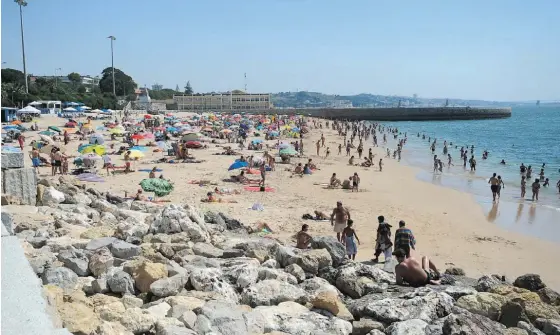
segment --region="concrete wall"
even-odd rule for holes
[[[303,109],[273,109],[245,111],[245,113],[256,114],[286,114],[290,115],[297,114],[307,115],[317,117],[335,119],[386,121],[421,121],[444,120],[461,120],[478,119],[501,118],[507,118],[511,117],[511,108],[481,108],[459,107],[423,107],[419,108],[351,108],[337,109],[331,108]],[[240,111],[228,111],[227,112],[237,113]]]

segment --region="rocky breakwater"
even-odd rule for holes
[[[332,237],[315,237],[310,250],[298,250],[272,239],[251,235],[249,227],[221,213],[203,212],[191,205],[162,205],[124,200],[86,188],[70,179],[62,178],[58,184],[42,181],[40,212],[49,217],[41,222],[20,222],[14,213],[15,230],[38,277],[42,280],[48,301],[58,312],[63,325],[75,334],[101,335],[134,334],[178,335],[183,334],[356,334],[360,335],[401,334],[532,334],[560,334],[560,295],[545,286],[537,275],[524,275],[510,283],[498,276],[485,276],[477,280],[466,277],[460,269],[448,269],[443,278],[443,285],[414,288],[396,286],[391,264],[385,268],[346,260],[344,247]]]

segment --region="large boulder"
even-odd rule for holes
[[[99,305],[94,308],[95,312],[98,314],[101,319],[110,322],[118,322],[121,320],[122,316],[126,309],[122,302],[118,301],[108,303]]]
[[[494,276],[488,276],[486,275],[480,278],[479,278],[475,287],[476,290],[480,292],[487,292],[491,290],[493,288],[504,284],[502,281]]]
[[[221,268],[223,272],[226,279],[233,285],[239,288],[244,288],[249,286],[257,282],[259,274],[258,268],[259,266],[259,261],[255,259],[242,257],[243,258],[236,258],[224,260],[221,264]]]
[[[103,247],[96,250],[91,256],[89,262],[89,268],[91,272],[92,272],[94,276],[98,277],[106,273],[112,266],[113,268],[114,259],[111,253],[107,247]]]
[[[189,269],[190,271],[190,284],[198,291],[211,292],[215,292],[220,296],[222,300],[237,304],[239,301],[239,297],[236,291],[225,279],[221,270],[217,268],[206,268],[194,267]]]
[[[542,281],[539,274],[526,274],[516,278],[516,279],[513,284],[514,286],[526,289],[535,292],[546,287],[546,286]]]
[[[394,276],[376,267],[359,263],[350,263],[336,269],[335,285],[340,291],[354,299],[359,298],[369,293],[377,293],[384,292],[387,288],[389,283],[394,283],[395,279]]]
[[[187,276],[178,275],[174,276],[157,280],[150,285],[150,290],[155,296],[159,297],[163,297],[172,296],[178,294],[185,286],[188,281],[189,277]]]
[[[506,327],[498,322],[493,321],[486,317],[463,310],[463,312],[451,314],[445,319],[442,330],[444,335],[466,334],[473,335],[492,335],[501,334],[505,331]]]
[[[519,302],[513,301],[508,301],[501,307],[500,316],[498,321],[508,327],[516,327],[520,321],[526,322],[530,322],[526,314],[523,306]]]
[[[42,195],[41,202],[43,206],[55,207],[59,204],[64,202],[65,198],[65,194],[57,190],[53,187],[52,186],[45,189]]]
[[[209,258],[219,258],[223,256],[223,250],[219,249],[208,243],[197,242],[192,249],[195,255],[197,255]]]
[[[277,334],[320,334],[347,335],[352,332],[352,323],[333,316],[326,316],[310,311],[306,307],[293,302],[281,302],[278,306],[260,306],[245,314],[245,318],[249,331],[248,333],[255,334],[280,332]]]
[[[426,335],[425,330],[428,325],[425,321],[418,319],[412,319],[393,323],[386,329],[385,333],[389,335]]]
[[[148,333],[155,328],[155,324],[158,319],[149,312],[149,311],[138,308],[130,308],[125,311],[122,316],[120,322],[127,330],[135,334],[143,334]]]
[[[147,261],[140,262],[134,262],[129,266],[125,266],[123,270],[131,275],[135,282],[135,286],[140,292],[145,293],[150,291],[150,285],[158,279],[167,278],[168,275],[167,268],[164,264],[158,263],[154,263]]]
[[[352,320],[353,316],[352,315],[347,308],[336,292],[329,291],[325,290],[318,293],[314,295],[310,301],[314,308],[326,310],[336,316],[345,320]]]
[[[353,321],[352,326],[353,326],[352,335],[366,335],[371,334],[375,330],[377,330],[384,334],[384,330],[385,328],[383,324],[368,317],[363,317],[359,319],[361,320]]]
[[[101,321],[94,311],[92,307],[80,302],[61,303],[57,307],[58,314],[62,322],[62,326],[74,334],[90,334],[97,329],[101,322]],[[23,329],[21,333],[26,333]]]
[[[494,321],[498,320],[502,306],[506,303],[507,299],[500,295],[492,293],[480,292],[476,294],[463,296],[458,299],[456,305],[469,311],[476,314],[482,315],[489,318]]]
[[[291,264],[285,268],[286,273],[290,274],[296,278],[298,283],[299,283],[303,282],[306,278],[306,276],[304,271],[299,265],[295,264]]]
[[[385,324],[412,319],[420,319],[429,323],[439,318],[446,316],[450,313],[454,303],[453,298],[446,294],[441,292],[435,292],[425,288],[421,288],[409,293],[401,295],[396,298],[388,298],[380,299],[375,294],[367,295],[360,299],[353,301],[350,305],[350,310],[355,317],[360,317],[367,316]]]
[[[296,259],[295,263],[299,265],[304,271],[316,275],[320,269],[331,266],[332,262],[331,256],[326,249],[315,249],[313,250],[306,250],[300,253]]]
[[[209,323],[210,329],[217,334],[240,335],[249,334],[248,328],[245,322],[244,316],[245,312],[240,306],[217,301],[210,301],[200,309],[199,317],[204,316]]]
[[[138,246],[121,240],[117,240],[110,245],[110,249],[113,255],[118,258],[123,259],[129,259],[134,257],[140,255],[142,249]]]
[[[58,260],[62,262],[64,266],[70,269],[74,272],[79,276],[87,276],[90,272],[88,266],[89,261],[85,253],[81,250],[72,247],[68,249],[62,251],[57,255]]]
[[[517,326],[517,328],[521,329],[526,331],[528,335],[547,335],[536,327],[531,324],[526,322],[520,321]]]
[[[286,282],[293,285],[297,285],[298,281],[296,277],[280,269],[269,268],[265,267],[258,268],[258,279],[261,280],[272,279]]]
[[[560,294],[557,292],[547,287],[543,288],[538,291],[538,294],[543,302],[553,305],[560,306]]]
[[[87,244],[85,248],[86,250],[90,251],[94,251],[101,248],[106,247],[108,248],[112,244],[118,240],[114,237],[100,237],[102,238],[98,238],[90,240]]]
[[[78,283],[78,277],[76,273],[69,269],[64,267],[59,267],[57,268],[49,268],[44,272],[42,277],[42,281],[44,285],[51,284],[59,287],[64,290],[65,294],[74,291]]]
[[[263,280],[245,289],[241,296],[241,302],[253,307],[260,306],[265,306],[276,305],[282,302],[288,301],[292,301],[304,304],[309,300],[305,291],[298,287],[285,282],[281,282],[276,280]]]
[[[134,242],[135,243],[141,241],[143,237],[147,234],[150,228],[148,225],[142,222],[137,222],[134,218],[130,218],[118,223],[117,228],[115,235],[119,238],[125,241],[130,243]]]
[[[128,293],[134,296],[135,292],[134,285],[134,281],[131,276],[127,273],[119,269],[113,268],[109,272],[106,277],[107,284],[112,292],[125,294]]]
[[[191,213],[180,207],[172,204],[167,206],[162,210],[151,217],[147,220],[151,221],[150,230],[153,233],[158,233],[171,234],[175,233],[186,232],[192,241],[197,242],[204,242],[209,240],[209,235],[205,226],[193,221],[189,215],[192,214],[191,216],[198,220],[192,209]]]
[[[552,319],[540,318],[534,321],[535,325],[540,329],[547,335],[560,335],[560,319]]]
[[[317,236],[312,238],[311,245],[312,249],[326,249],[330,255],[332,260],[332,266],[337,267],[348,262],[346,250],[343,244],[339,242],[336,238],[329,236]]]

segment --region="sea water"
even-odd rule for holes
[[[421,168],[418,178],[428,182],[472,193],[487,213],[487,220],[508,229],[556,242],[560,242],[560,194],[556,185],[560,178],[560,107],[535,107],[512,108],[512,117],[505,119],[447,121],[427,121],[383,122],[385,126],[397,127],[400,132],[407,135],[407,141],[402,153],[402,163]],[[488,180],[494,172],[501,176],[505,184],[499,202],[493,203]],[[550,179],[550,187],[541,187],[538,201],[532,202],[531,184],[539,175],[543,162],[545,177]],[[532,177],[527,182],[525,199],[520,198],[520,185],[521,177],[519,167],[522,162],[526,166],[532,166]],[[467,168],[463,168],[463,162],[460,156],[460,147],[466,148],[470,159],[470,146],[474,146],[474,155],[477,162],[476,171],[472,174],[467,161]],[[445,165],[442,173],[433,173],[433,158],[428,137],[437,139],[435,152]],[[447,155],[442,154],[444,141],[448,143],[448,152],[452,157],[452,166],[447,166]],[[393,151],[396,147],[396,143],[389,135],[387,147]],[[485,150],[489,152],[488,158],[484,161],[481,156]],[[378,137],[378,143],[382,145],[382,137]],[[426,134],[426,139],[422,139],[422,134]],[[505,161],[506,165],[500,164],[501,160]]]

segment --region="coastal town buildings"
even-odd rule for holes
[[[175,95],[173,99],[179,110],[193,110],[197,111],[206,110],[259,110],[270,109],[274,106],[271,101],[271,95],[268,93],[246,93],[239,91],[232,91],[234,92],[201,94],[195,95]]]

